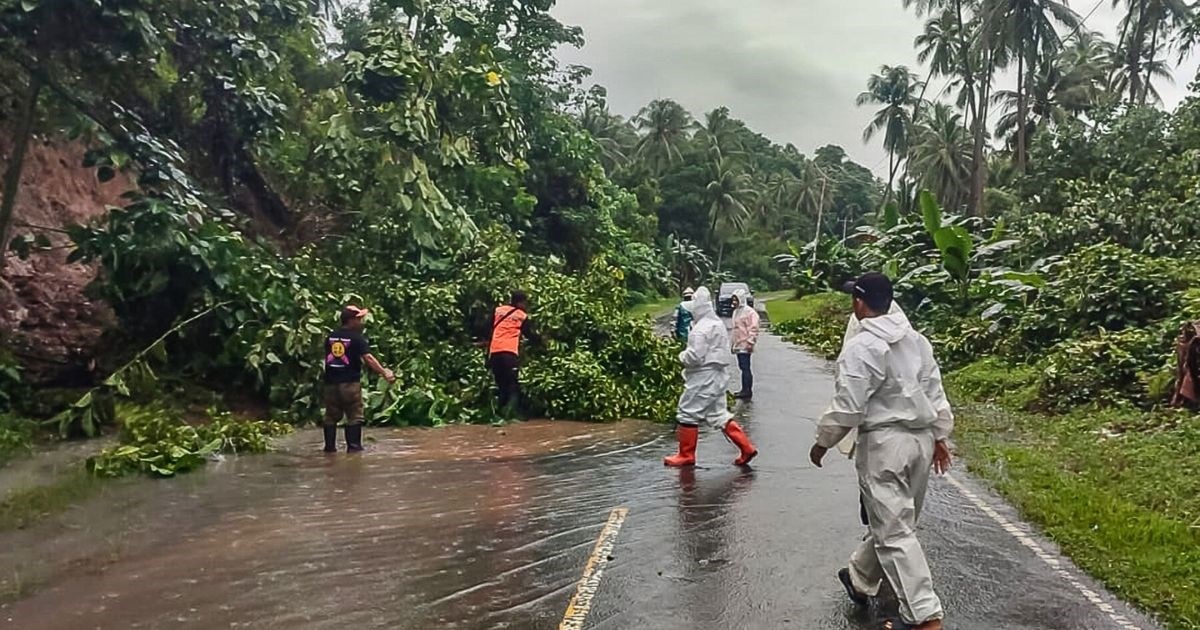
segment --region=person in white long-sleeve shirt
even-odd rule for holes
[[[932,469],[942,474],[951,464],[949,439],[955,423],[930,342],[913,328],[902,310],[892,309],[893,291],[891,281],[883,275],[869,272],[850,285],[860,330],[847,338],[838,359],[833,404],[819,421],[816,441],[809,456],[819,468],[827,451],[857,430],[854,451],[859,482],[870,534],[857,548],[839,577],[851,599],[862,605],[878,593],[884,579],[891,584],[900,602],[900,619],[884,627],[941,630],[944,611],[935,590],[927,560],[915,532]]]

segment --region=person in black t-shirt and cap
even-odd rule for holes
[[[348,452],[362,451],[362,427],[364,416],[361,381],[363,363],[390,383],[395,382],[395,374],[389,369],[384,368],[370,352],[369,341],[362,335],[368,311],[350,304],[341,311],[341,327],[329,334],[325,342],[324,378],[325,382],[324,400],[325,410],[323,421],[324,439],[324,453],[337,453],[337,424],[345,417],[345,436]]]

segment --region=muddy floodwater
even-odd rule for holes
[[[0,627],[45,629],[198,628],[558,628],[584,574],[593,571],[581,628],[745,628],[874,629],[890,606],[859,611],[848,604],[834,575],[861,536],[853,466],[837,457],[820,471],[806,461],[816,419],[829,399],[831,378],[828,365],[769,337],[756,355],[756,399],[737,410],[761,454],[751,471],[731,466],[736,451],[715,430],[702,431],[698,468],[681,471],[664,469],[660,458],[675,447],[670,427],[638,422],[604,425],[539,421],[499,428],[369,429],[368,453],[358,456],[319,454],[320,434],[307,430],[285,440],[276,453],[209,464],[203,471],[164,481],[130,479],[107,484],[98,497],[24,531],[0,533],[0,588],[8,597],[0,612]],[[1000,502],[959,470],[953,478],[934,481],[921,531],[951,628],[1078,629],[1158,627],[1082,576]],[[601,558],[592,553],[599,537],[608,541]],[[611,525],[617,509],[623,516],[618,529]]]

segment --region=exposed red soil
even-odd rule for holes
[[[94,169],[81,166],[85,150],[80,144],[34,139],[27,150],[15,211],[13,235],[43,234],[52,242],[53,250],[32,253],[26,260],[9,251],[0,284],[0,338],[18,360],[27,382],[46,384],[82,384],[90,379],[95,353],[102,332],[115,321],[105,303],[89,299],[84,290],[97,274],[95,266],[67,262],[71,241],[60,230],[70,225],[87,223],[103,216],[108,207],[122,204],[121,195],[132,187],[128,179],[119,175],[107,183],[98,182]],[[12,146],[11,137],[0,131],[0,174],[7,168]]]

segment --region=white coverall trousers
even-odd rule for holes
[[[935,440],[932,430],[909,431],[903,428],[888,426],[860,433],[857,447],[856,466],[869,525],[869,535],[852,554],[849,565],[852,582],[859,591],[871,596],[877,595],[884,578],[892,585],[900,602],[900,615],[906,623],[917,624],[944,617],[943,608],[933,586],[931,574],[924,552],[915,532],[930,477]]]
[[[680,425],[689,426],[698,426],[704,422],[722,429],[734,416],[728,409],[726,398],[728,375],[725,369],[714,366],[684,370],[685,388],[678,403],[677,420]]]

